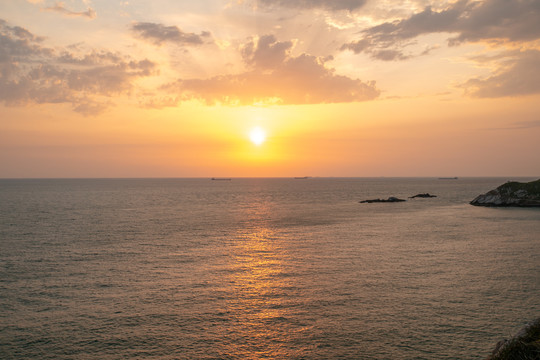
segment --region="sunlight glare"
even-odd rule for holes
[[[249,136],[250,140],[256,145],[258,146],[262,144],[266,139],[266,132],[260,127],[255,127],[250,131]]]

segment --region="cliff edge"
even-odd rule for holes
[[[506,206],[525,207],[540,207],[540,179],[526,183],[514,182],[508,182],[485,194],[477,196],[475,199],[470,202],[471,205],[480,206],[498,206],[502,207]]]
[[[540,360],[540,318],[539,318],[525,326],[513,337],[511,339],[499,341],[496,346],[491,356],[486,359],[489,360]]]

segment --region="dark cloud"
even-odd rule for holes
[[[461,0],[440,11],[433,11],[431,7],[426,7],[423,11],[401,21],[387,22],[362,31],[362,37],[358,40],[343,45],[341,50],[350,50],[356,53],[365,53],[382,60],[401,60],[409,57],[404,54],[404,50],[408,45],[412,44],[411,40],[421,35],[433,33],[457,33],[457,36],[453,37],[448,40],[449,45],[457,45],[463,42],[488,41],[493,42],[516,42],[540,39],[540,2],[536,0],[486,0],[481,2],[470,0]],[[383,51],[392,51],[396,56],[380,56]]]
[[[292,41],[281,42],[277,42],[273,35],[266,35],[259,38],[257,42],[249,41],[242,50],[242,54],[246,63],[260,69],[273,68],[283,63],[289,55],[289,52],[293,45]]]
[[[480,41],[484,40],[517,42],[535,40],[540,38],[540,1],[536,0],[488,0],[477,6],[469,5],[472,9],[459,19],[454,30],[460,34],[456,37],[449,40],[452,45],[467,41]]]
[[[206,31],[199,34],[182,32],[177,26],[166,26],[162,24],[143,22],[133,23],[131,28],[135,35],[140,38],[156,45],[161,45],[166,42],[175,43],[181,45],[199,45],[203,44],[206,38],[210,37],[210,33]]]
[[[57,12],[67,16],[78,17],[86,17],[90,19],[94,19],[97,15],[95,11],[91,8],[89,8],[85,11],[81,12],[75,12],[70,10],[66,8],[64,3],[62,2],[56,2],[54,6],[43,8],[43,10]]]
[[[289,51],[292,46],[292,42],[279,42],[272,36],[263,36],[257,41],[250,41],[244,48],[243,53],[245,62],[252,67],[252,70],[241,74],[220,76],[207,79],[195,79],[179,80],[163,87],[170,92],[178,94],[178,100],[185,100],[198,99],[210,104],[220,103],[238,105],[247,105],[255,103],[297,104],[307,104],[353,102],[371,100],[379,96],[379,91],[376,87],[374,82],[366,82],[335,74],[333,69],[329,69],[324,65],[327,60],[306,54],[295,57],[290,56]]]
[[[361,53],[365,51],[369,51],[373,45],[371,39],[367,38],[363,38],[363,39],[351,42],[344,44],[341,48],[341,50],[350,50],[357,54]]]
[[[0,100],[8,105],[18,105],[30,103],[71,103],[75,111],[93,115],[98,110],[110,105],[112,96],[119,94],[129,93],[133,87],[132,82],[141,77],[149,76],[156,72],[156,64],[148,60],[135,60],[113,53],[105,51],[93,51],[86,54],[80,55],[64,50],[58,56],[56,51],[44,46],[40,37],[35,36],[25,29],[18,27],[9,27],[5,21],[0,21]]]
[[[491,76],[487,78],[477,78],[471,79],[462,85],[468,95],[481,98],[493,98],[509,96],[520,96],[540,93],[540,73],[539,69],[540,59],[540,51],[536,50],[529,50],[516,54],[510,54],[509,59],[503,61],[499,69]]]
[[[43,41],[43,38],[35,36],[25,29],[17,26],[12,27],[7,25],[6,21],[0,19],[0,63],[4,65],[12,60],[15,62],[28,56],[43,55],[50,54],[53,50],[42,47],[40,43]]]
[[[64,78],[67,82],[69,89],[77,91],[110,96],[116,94],[127,92],[132,88],[132,80],[136,78],[149,76],[153,73],[155,66],[154,62],[147,60],[141,61],[121,61],[113,63],[105,63],[81,69],[73,70],[69,70]]]
[[[345,10],[352,11],[356,10],[360,8],[365,4],[367,0],[258,0],[256,4],[262,5],[266,7],[278,7],[297,8],[302,9],[321,8],[331,10]]]

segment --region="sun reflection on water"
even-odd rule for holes
[[[231,258],[231,269],[228,282],[231,286],[228,304],[228,310],[234,318],[229,349],[222,349],[228,353],[244,358],[256,358],[268,356],[280,358],[286,358],[302,350],[295,346],[291,346],[295,338],[301,338],[303,332],[307,330],[306,324],[297,324],[295,313],[298,308],[297,297],[298,288],[292,281],[287,264],[288,252],[285,241],[286,239],[268,226],[251,226],[238,232],[234,249],[234,254]]]

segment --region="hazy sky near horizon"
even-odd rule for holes
[[[0,177],[163,177],[248,176],[540,176],[540,0],[470,0],[448,1],[408,0],[201,0],[197,1],[3,0],[0,4]],[[249,133],[255,126],[266,131],[266,141],[259,145],[250,142]]]

